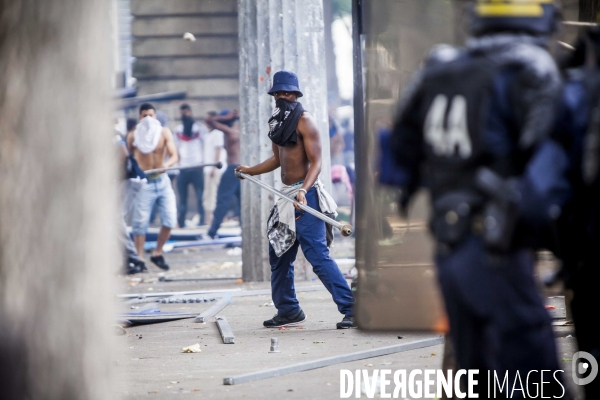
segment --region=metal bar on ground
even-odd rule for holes
[[[201,163],[183,167],[181,166],[177,166],[166,168],[160,168],[144,171],[145,174],[152,174],[166,172],[176,170],[182,170],[198,168],[211,167],[211,166],[216,167],[220,169],[222,167],[222,163],[220,162],[216,162],[218,163]]]
[[[226,318],[221,316],[215,316],[217,326],[221,335],[224,344],[233,344],[235,343],[234,339],[234,335],[230,327]]]
[[[241,289],[220,289],[216,290],[209,290],[191,291],[169,292],[148,293],[132,294],[123,294],[117,295],[117,298],[129,299],[133,299],[137,298],[140,299],[154,297],[165,297],[181,295],[209,294],[216,293],[225,293],[233,291],[241,291]]]
[[[128,299],[124,304],[130,305],[158,301],[158,298],[176,297],[177,298],[188,298],[185,296],[193,296],[199,294],[207,294],[229,292],[230,297],[247,297],[265,295],[271,295],[271,289],[257,289],[253,290],[231,289],[226,289],[224,290],[211,290],[201,291],[179,292],[171,292],[148,294],[132,295]],[[296,286],[296,292],[307,292],[325,290],[325,286],[319,285],[321,286],[308,286],[304,287],[300,286]],[[130,295],[119,295],[122,296],[130,296]],[[138,297],[140,296],[148,296],[146,297]]]
[[[307,362],[290,365],[286,367],[272,369],[249,373],[231,377],[224,378],[223,385],[233,385],[280,376],[292,373],[300,372],[363,359],[377,357],[432,346],[444,343],[444,339],[441,335],[440,337],[421,340],[408,343],[361,351],[343,355],[329,357]]]
[[[241,236],[239,237],[230,237],[214,239],[209,240],[209,239],[190,241],[185,241],[172,244],[174,248],[181,248],[202,246],[215,245],[232,245],[241,244],[242,240]]]
[[[173,242],[169,241],[163,246],[163,251],[167,252],[167,247],[171,251],[177,248],[184,248],[205,246],[222,245],[228,245],[232,246],[241,245],[242,241],[242,237],[225,237],[227,238],[208,239],[196,240]],[[144,245],[144,250],[148,251],[152,250],[156,247],[157,241],[147,241]]]
[[[280,191],[249,175],[239,171],[236,171],[236,176],[246,179],[260,186],[266,190],[298,206],[303,210],[320,219],[340,230],[343,236],[350,236],[352,233],[352,226],[348,224],[343,224],[328,217],[322,213],[306,205],[298,203],[296,200],[291,198]]]
[[[205,323],[209,319],[215,315],[222,310],[232,302],[230,295],[226,295],[223,297],[206,310],[201,313],[196,317],[194,322],[201,323]]]
[[[164,282],[175,282],[196,281],[208,281],[229,280],[236,280],[241,279],[241,276],[233,277],[215,277],[193,278],[175,278],[165,277],[161,276],[160,278],[159,276],[159,281]]]

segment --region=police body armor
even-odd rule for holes
[[[547,119],[552,113],[559,87],[558,75],[547,65],[553,61],[545,51],[534,44],[515,42],[514,37],[498,38],[499,43],[480,43],[466,50],[459,50],[446,46],[435,49],[400,105],[399,114],[392,138],[394,155],[400,166],[410,169],[422,164],[422,170],[404,187],[409,196],[418,185],[417,180],[431,191],[433,211],[430,227],[438,242],[453,247],[470,234],[482,235],[489,250],[503,252],[514,247],[522,190],[518,177],[522,175],[535,147],[548,135],[552,121],[544,121],[540,118],[544,107]],[[530,87],[522,81],[533,78]]]

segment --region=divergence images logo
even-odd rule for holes
[[[575,384],[580,385],[586,385],[590,383],[595,379],[598,374],[598,363],[594,357],[591,354],[584,351],[575,352],[572,359],[572,377]],[[584,378],[583,376],[587,374]]]

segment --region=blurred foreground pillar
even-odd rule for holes
[[[0,0],[0,213],[0,371],[10,371],[9,379],[3,375],[0,397],[4,399],[115,399],[109,375],[111,357],[112,279],[120,259],[113,233],[117,216],[115,204],[116,164],[113,158],[110,93],[110,0]]]
[[[327,90],[322,0],[238,0],[240,79],[241,148],[242,164],[252,166],[272,156],[272,146],[268,135],[268,121],[274,107],[273,98],[266,93],[270,88],[273,74],[281,69],[296,72],[304,97],[299,99],[305,109],[315,117],[321,136],[323,159],[321,178],[327,189],[331,188],[330,158],[327,109]],[[270,271],[266,233],[267,220],[275,197],[249,182],[242,182],[243,281],[266,281],[270,279]],[[263,175],[259,178],[270,185],[280,186],[280,169],[272,173]]]

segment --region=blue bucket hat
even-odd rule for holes
[[[287,71],[280,71],[274,74],[273,81],[273,85],[267,94],[274,95],[275,92],[279,91],[298,92],[298,97],[302,97],[303,95],[299,88],[298,79],[297,75],[295,73]]]

